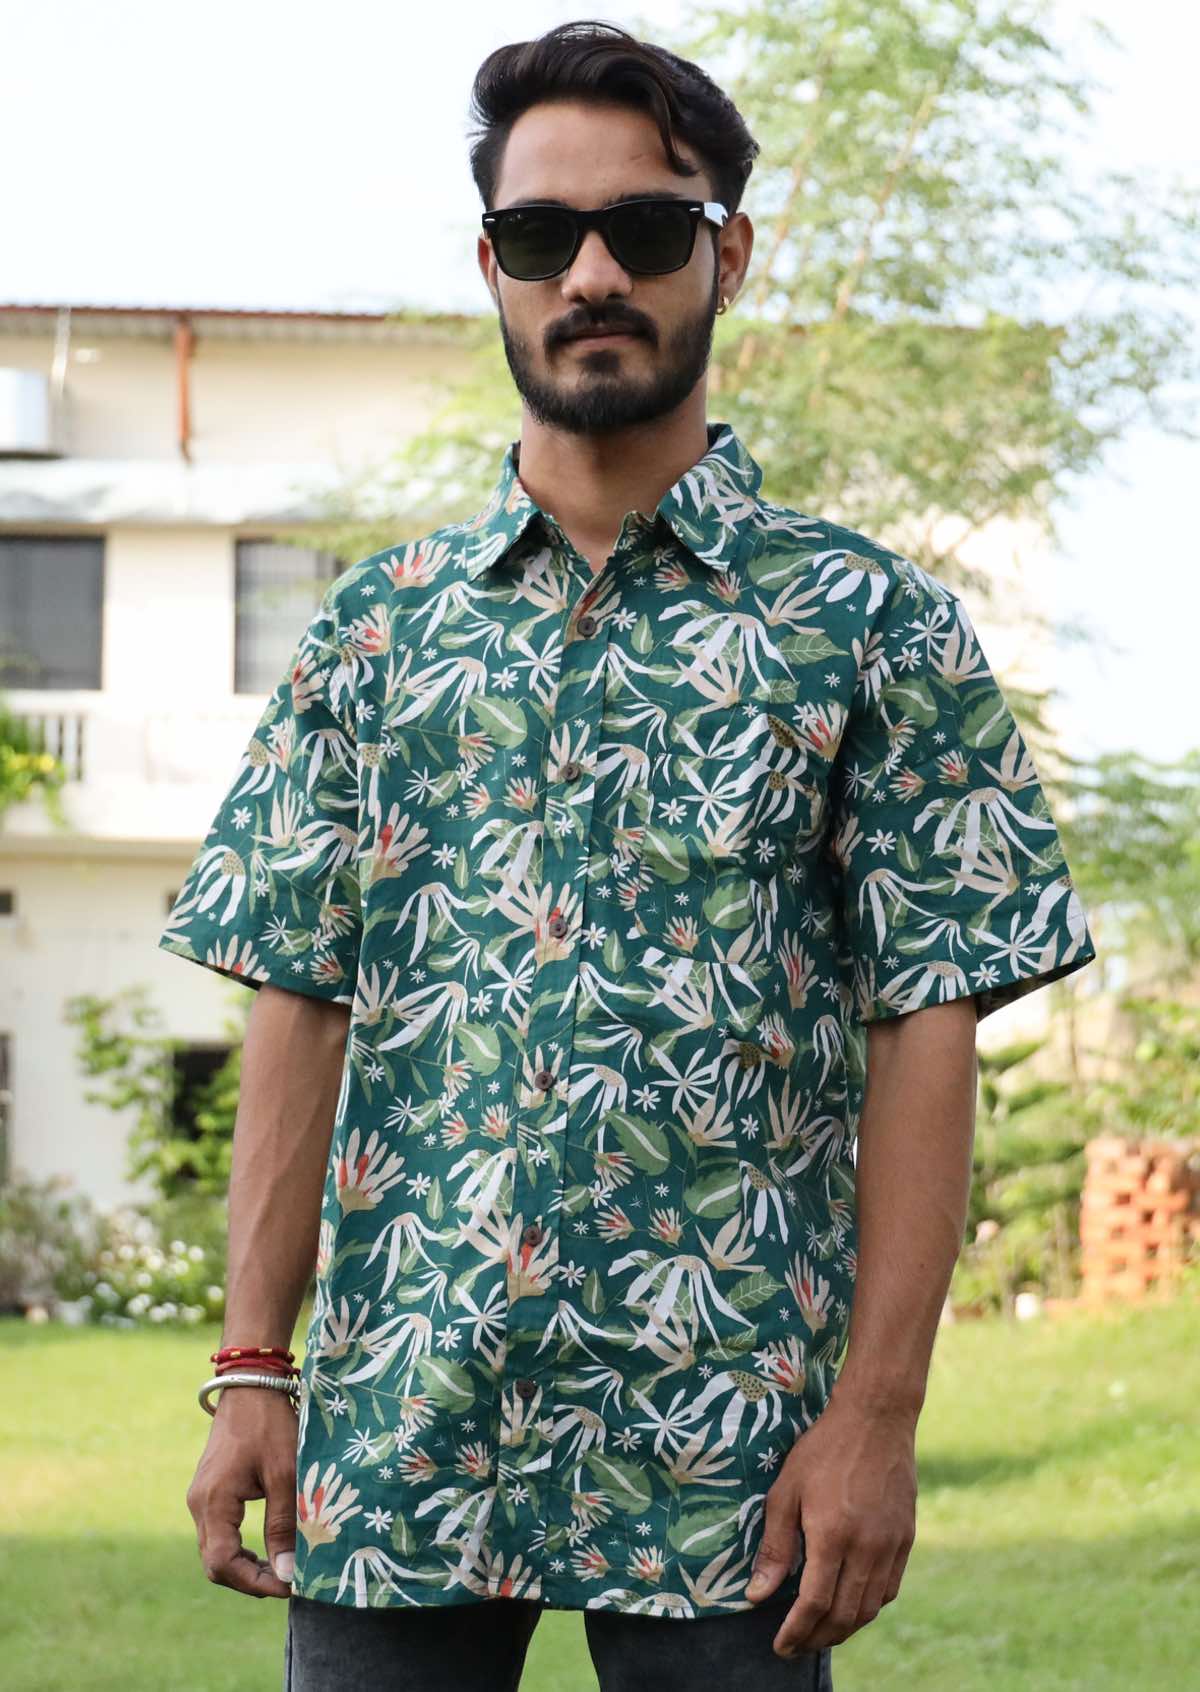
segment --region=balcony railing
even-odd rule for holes
[[[73,827],[86,836],[183,839],[202,827],[210,810],[233,776],[237,762],[261,714],[266,696],[238,695],[162,710],[151,709],[138,699],[100,693],[11,692],[5,697],[5,707],[27,732],[31,743],[62,760],[67,780],[62,797]],[[4,824],[9,835],[41,832],[43,824],[31,800],[8,811]]]

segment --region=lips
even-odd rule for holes
[[[617,329],[601,329],[584,331],[567,337],[569,341],[623,337],[635,338],[636,332],[630,329]]]

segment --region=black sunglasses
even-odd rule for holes
[[[698,225],[703,218],[719,228],[727,221],[727,210],[721,203],[645,197],[622,201],[597,210],[584,211],[554,204],[532,203],[483,213],[482,225],[490,240],[499,266],[510,278],[539,281],[560,274],[573,263],[587,231],[598,228],[612,256],[625,270],[638,275],[663,275],[686,266],[692,254]]]

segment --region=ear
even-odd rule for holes
[[[497,267],[493,250],[485,235],[479,234],[477,245],[477,257],[481,273],[494,303],[498,304],[498,296],[496,278]]]
[[[738,210],[719,231],[718,263],[721,292],[733,300],[741,289],[752,255],[754,240],[753,224],[746,213]]]

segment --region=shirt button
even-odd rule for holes
[[[577,629],[580,635],[586,638],[591,637],[596,632],[598,625],[597,617],[590,613],[584,613],[577,619]]]
[[[539,1224],[529,1224],[523,1231],[522,1238],[525,1243],[535,1245],[542,1239],[542,1230]]]
[[[537,1392],[537,1385],[535,1381],[529,1378],[523,1378],[516,1381],[515,1385],[517,1394],[524,1400],[530,1400]]]
[[[566,918],[560,915],[550,917],[548,924],[548,931],[552,937],[561,937],[568,932],[568,923]]]
[[[568,781],[575,781],[581,773],[582,767],[580,763],[574,760],[570,760],[563,765],[560,772],[561,779]]]
[[[533,1078],[535,1087],[543,1091],[549,1091],[555,1086],[555,1077],[553,1071],[546,1068],[537,1072]]]

